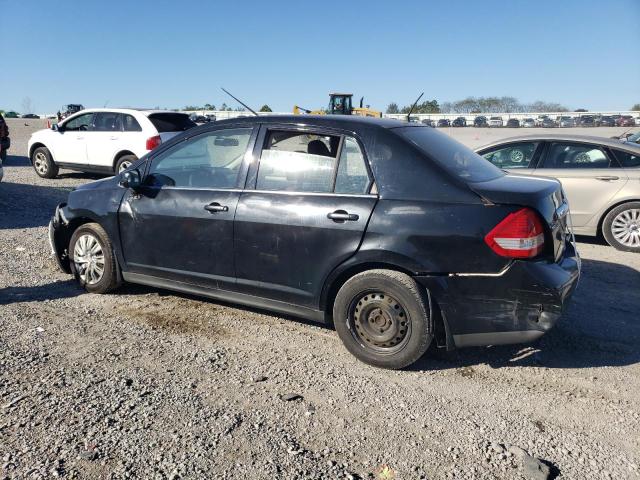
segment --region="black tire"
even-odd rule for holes
[[[121,284],[118,280],[116,260],[111,242],[105,230],[98,223],[88,223],[82,225],[75,230],[71,238],[69,245],[69,253],[70,265],[72,273],[81,286],[91,293],[103,294],[115,289]],[[87,264],[86,256],[82,262],[76,255],[76,244],[80,242],[80,249],[82,249],[82,244],[87,236],[93,238],[98,244],[102,253],[103,261],[103,272],[99,279],[92,278],[83,266]]]
[[[396,271],[381,269],[374,269],[357,274],[344,283],[336,297],[333,309],[333,320],[338,335],[347,349],[360,360],[374,366],[390,369],[399,369],[413,364],[426,352],[433,338],[426,293],[412,278],[405,274]],[[375,337],[380,329],[379,337]],[[394,337],[389,340],[389,334]]]
[[[614,208],[606,215],[602,224],[602,232],[607,243],[618,250],[630,252],[640,252],[640,202],[628,202]],[[616,234],[620,235],[625,233],[624,225],[626,225],[626,231],[632,235],[627,239],[631,241],[625,242],[625,238],[617,238]],[[632,240],[636,239],[635,244]]]
[[[129,167],[133,163],[139,159],[134,155],[124,155],[118,159],[115,165],[114,172],[117,175],[123,170]]]
[[[54,163],[51,155],[49,151],[46,147],[38,147],[32,152],[31,161],[34,169],[38,176],[49,179],[54,178],[58,175],[59,170],[58,166]]]

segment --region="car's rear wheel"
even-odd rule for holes
[[[136,156],[132,155],[124,155],[120,157],[116,163],[115,169],[115,173],[118,174],[124,171],[130,167],[134,162],[138,160]]]
[[[334,302],[333,317],[336,330],[345,347],[355,356],[363,362],[382,368],[397,369],[413,364],[426,352],[433,337],[431,329],[426,295],[412,278],[401,272],[382,269],[376,269],[359,273],[348,280],[340,289]]]
[[[69,246],[69,256],[72,273],[81,286],[91,293],[106,293],[119,285],[116,268],[116,261],[113,251],[112,244],[103,228],[98,223],[88,223],[77,228],[72,235]]]
[[[54,163],[50,151],[45,147],[37,147],[33,153],[31,159],[33,167],[38,176],[51,179],[56,177],[59,171],[58,166]]]
[[[630,202],[621,205],[611,210],[606,216],[602,225],[602,231],[606,240],[610,245],[619,250],[633,252],[640,252],[640,202]]]

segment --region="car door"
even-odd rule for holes
[[[87,136],[92,127],[93,117],[94,113],[85,113],[71,118],[62,125],[58,130],[58,135],[52,147],[54,159],[58,163],[79,165],[83,165],[87,163],[87,157],[86,144]]]
[[[110,170],[114,167],[113,162],[116,154],[119,150],[122,134],[122,114],[115,112],[95,112],[93,119],[93,124],[90,133],[86,135],[87,155],[87,163],[94,167]]]
[[[232,289],[235,276],[233,250],[233,222],[240,193],[246,177],[248,158],[246,154],[255,138],[253,127],[219,129],[194,136],[152,157],[149,161],[142,188],[125,193],[119,212],[122,248],[127,271],[210,288]]]
[[[584,226],[609,203],[610,199],[616,195],[624,186],[628,180],[627,173],[618,167],[617,161],[610,155],[607,149],[597,144],[565,141],[554,141],[547,144],[540,163],[534,173],[538,175],[542,175],[556,178],[561,181],[571,209],[573,226],[580,228]]]
[[[263,127],[254,154],[259,160],[250,171],[245,191],[241,195],[236,213],[234,250],[238,290],[245,293],[315,309],[325,279],[333,269],[355,253],[360,245],[368,220],[377,200],[377,195],[370,193],[373,183],[362,147],[355,138],[332,131],[299,129],[287,127]]]
[[[525,174],[531,174],[534,170],[538,158],[542,149],[542,141],[519,141],[492,147],[478,151],[478,153],[497,167],[512,173]]]

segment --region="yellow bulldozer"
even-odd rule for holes
[[[353,94],[347,93],[330,93],[330,100],[328,110],[312,110],[306,109],[297,105],[294,105],[293,112],[295,114],[303,114],[301,113],[320,115],[330,114],[343,115],[352,115],[368,117],[381,118],[383,113],[369,108],[369,106],[364,107],[363,104],[364,97],[360,98],[360,107],[353,107],[352,102]]]

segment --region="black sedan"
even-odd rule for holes
[[[450,120],[446,119],[439,119],[437,123],[437,127],[450,127],[451,125],[451,124]]]
[[[466,119],[463,117],[458,117],[452,122],[452,126],[455,127],[466,127],[467,125]]]
[[[555,325],[579,278],[579,260],[566,223],[568,208],[558,181],[509,175],[446,135],[423,125],[378,119],[327,115],[247,117],[211,123],[186,131],[156,148],[119,175],[79,187],[57,208],[49,228],[51,246],[60,267],[91,293],[107,293],[128,282],[175,290],[333,324],[346,348],[362,361],[385,368],[402,368],[418,360],[432,343],[444,348],[533,341]]]
[[[520,126],[520,122],[519,120],[514,118],[510,118],[507,122],[506,125],[507,127],[512,128],[519,128]]]
[[[488,127],[488,121],[486,116],[476,116],[474,120],[473,125],[475,127],[479,127],[477,128],[484,127]]]

